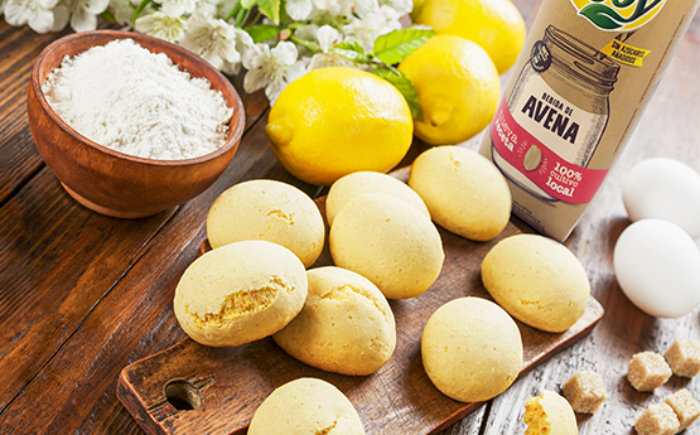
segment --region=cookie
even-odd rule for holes
[[[336,265],[356,272],[372,281],[388,299],[403,299],[416,296],[426,291],[437,278],[441,270],[444,259],[441,237],[431,221],[414,207],[404,201],[385,194],[371,193],[361,195],[348,202],[337,215],[331,228],[329,238],[330,252]]]
[[[376,286],[367,279],[351,271],[332,266],[312,269],[307,272],[309,286],[307,299],[301,312],[283,329],[274,335],[274,339],[280,347],[293,357],[307,364],[327,371],[350,375],[368,375],[378,370],[389,360],[396,346],[396,329],[394,316],[386,299]]]
[[[309,267],[316,261],[323,249],[325,232],[323,219],[318,208],[308,195],[295,187],[281,182],[269,180],[252,180],[235,185],[222,193],[211,206],[207,218],[207,236],[212,247],[216,248],[230,243],[248,240],[264,240],[279,244],[289,249],[297,255],[305,266]]]
[[[330,226],[332,226],[335,217],[345,204],[354,198],[362,194],[369,193],[383,193],[403,200],[415,207],[423,214],[430,219],[429,212],[423,201],[417,193],[404,183],[393,177],[382,173],[363,171],[350,174],[339,179],[330,188],[326,201],[326,216]]]
[[[434,222],[449,231],[465,238],[477,241],[487,241],[497,236],[505,227],[510,219],[511,205],[511,194],[504,176],[489,160],[475,152],[462,147],[450,146],[434,147],[421,154],[413,163],[408,184],[418,193],[425,203]]]
[[[426,324],[422,335],[421,350],[423,365],[428,376],[437,389],[450,398],[464,402],[476,402],[489,400],[506,390],[515,380],[523,365],[523,350],[522,341],[518,328],[512,318],[501,308],[491,301],[474,297],[467,297],[453,300],[445,304],[435,311]]]
[[[274,243],[263,241],[245,241],[231,244],[212,250],[196,260],[186,269],[175,290],[174,311],[180,325],[189,337],[201,344],[215,347],[238,346],[269,336],[281,329],[301,311],[307,295],[307,276],[303,264],[290,250]]]
[[[263,401],[254,414],[248,429],[248,435],[318,435],[322,434],[343,435],[365,435],[362,423],[352,404],[343,393],[330,383],[319,379],[311,378],[301,378],[290,382],[276,389]]]
[[[585,270],[574,254],[563,245],[551,239],[542,236],[530,234],[519,234],[502,240],[491,249],[482,263],[481,272],[484,285],[496,302],[515,318],[532,327],[549,332],[563,332],[576,323],[586,309],[590,293],[590,286]]]

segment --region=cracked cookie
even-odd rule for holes
[[[367,279],[356,273],[345,269],[329,266],[309,270],[307,274],[309,286],[307,298],[303,309],[287,326],[273,336],[278,345],[293,357],[309,365],[327,371],[350,375],[368,375],[378,370],[389,360],[396,346],[396,330],[394,316],[386,299],[376,286]]]
[[[274,243],[263,241],[245,241],[231,244],[212,250],[196,260],[186,269],[175,290],[174,311],[180,325],[190,338],[203,345],[217,347],[238,346],[269,336],[280,330],[300,312],[307,294],[308,281],[303,264],[290,250]]]

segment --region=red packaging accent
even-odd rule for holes
[[[565,202],[577,204],[585,204],[590,202],[602,183],[608,171],[592,169],[581,167],[566,161],[520,126],[513,117],[505,101],[502,99],[491,127],[491,138],[498,153],[519,171],[554,198]],[[539,164],[529,170],[525,168],[525,157],[532,146],[536,146],[541,151],[541,160]]]

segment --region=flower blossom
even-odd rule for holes
[[[401,29],[401,24],[399,21],[400,15],[392,8],[385,5],[381,5],[377,12],[369,14],[364,18],[360,19],[353,17],[350,23],[344,26],[343,30],[346,35],[358,40],[368,52],[373,49],[374,41],[380,36],[395,30]]]
[[[406,15],[412,12],[414,4],[412,0],[379,0],[379,5],[386,5],[394,9],[398,14],[400,16]]]
[[[186,25],[186,21],[180,17],[172,17],[160,11],[151,14],[139,17],[136,21],[135,28],[138,32],[144,33],[170,42],[176,42],[181,38],[185,31]]]
[[[323,25],[317,32],[317,38],[321,53],[317,53],[312,57],[308,67],[309,70],[338,66],[349,67],[356,66],[353,62],[338,54],[332,51],[331,48],[343,39],[340,34],[336,29],[328,25]]]
[[[285,9],[287,13],[293,20],[298,21],[303,21],[309,18],[313,10],[314,6],[312,0],[287,0],[286,2]]]
[[[68,14],[70,14],[70,24],[72,29],[77,32],[89,31],[97,29],[97,16],[106,10],[109,4],[109,0],[67,0],[58,8],[65,7]]]
[[[161,4],[161,10],[168,15],[172,17],[179,17],[185,14],[189,14],[195,11],[197,7],[197,0],[153,0],[157,3]]]
[[[271,49],[268,45],[260,43],[252,47],[245,52],[243,58],[243,66],[248,70],[244,79],[244,88],[246,92],[251,93],[265,87],[265,94],[272,105],[286,86],[294,80],[303,75],[306,71],[303,61],[298,60],[298,52],[296,47],[293,43],[286,41],[280,41],[277,46]]]
[[[6,22],[13,26],[21,26],[28,24],[31,29],[38,33],[45,33],[54,29],[55,21],[53,9],[57,4],[59,0],[8,0],[4,7],[4,13]]]
[[[228,73],[235,73],[240,67],[241,55],[239,51],[247,45],[252,45],[252,38],[245,32],[227,23],[221,19],[215,19],[210,15],[199,12],[195,12],[187,21],[187,29],[180,41],[180,45],[205,59],[216,68]]]

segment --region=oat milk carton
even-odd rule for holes
[[[597,192],[614,160],[623,149],[698,7],[700,0],[544,0],[495,116],[479,152],[492,160],[507,178],[513,197],[513,213],[542,233],[561,241],[566,239]]]

